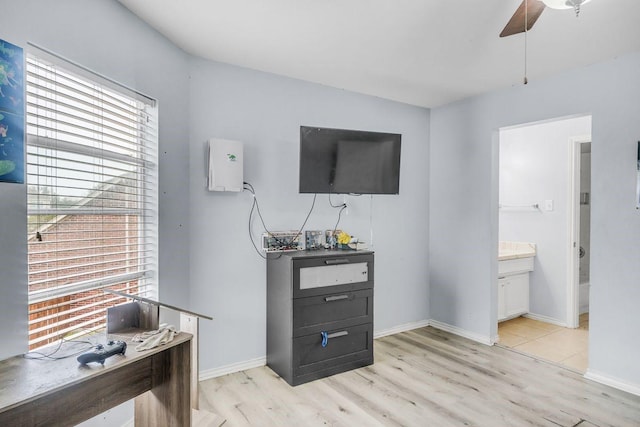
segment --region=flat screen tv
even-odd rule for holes
[[[400,155],[401,141],[401,134],[300,126],[300,154],[299,193],[337,193],[360,194],[399,194]]]

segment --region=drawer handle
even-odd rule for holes
[[[325,260],[325,264],[328,265],[347,264],[350,262],[349,259],[327,259],[329,260]]]
[[[321,331],[322,343],[322,347],[326,347],[330,338],[335,338],[339,337],[346,336],[348,335],[348,331],[343,331],[332,333],[330,334],[324,331],[322,333]]]
[[[349,299],[349,295],[339,295],[335,296],[328,296],[324,298],[325,302],[330,302],[342,300]]]

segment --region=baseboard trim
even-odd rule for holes
[[[264,366],[266,365],[266,356],[227,365],[199,372],[199,381],[203,381],[238,372]],[[429,326],[430,322],[429,320],[424,320],[422,321],[414,322],[401,325],[387,329],[378,331],[374,333],[374,339],[380,338],[386,336],[408,331],[414,329]]]
[[[432,319],[429,321],[429,325],[435,328],[478,342],[482,344],[489,345],[495,344],[491,337],[479,334],[454,326],[438,321]]]
[[[587,379],[612,387],[635,395],[640,397],[640,385],[630,383],[626,381],[616,378],[611,377],[605,374],[588,369],[584,376]]]
[[[421,321],[408,323],[404,324],[394,327],[374,332],[374,339],[382,338],[383,337],[404,332],[423,327],[430,326],[430,320],[423,320]]]
[[[494,341],[489,337],[481,335],[431,319],[408,323],[400,325],[390,328],[374,332],[374,339],[376,339],[428,326],[432,326],[438,329],[487,345],[493,345]],[[199,372],[199,381],[203,381],[253,368],[261,367],[266,365],[266,356],[231,364]]]
[[[557,319],[542,315],[532,313],[528,313],[524,315],[524,317],[544,322],[549,323],[566,328],[567,326],[566,322],[558,320]]]
[[[231,364],[199,372],[199,381],[203,381],[214,378],[246,370],[264,366],[266,365],[266,356],[257,358]]]

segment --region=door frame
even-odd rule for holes
[[[580,181],[581,159],[581,150],[582,144],[591,143],[592,139],[590,135],[584,135],[569,138],[569,187],[568,194],[570,195],[569,200],[568,218],[570,231],[569,236],[567,255],[567,314],[566,323],[568,328],[577,328],[579,325],[579,259],[580,237]]]

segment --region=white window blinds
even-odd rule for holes
[[[108,287],[130,293],[154,297],[156,292],[157,248],[157,112],[155,103],[125,89],[114,89],[114,84],[68,64],[63,67],[29,55],[26,64],[26,90],[28,246],[29,346],[33,349],[59,339],[105,327],[106,308],[124,300],[101,290]]]

